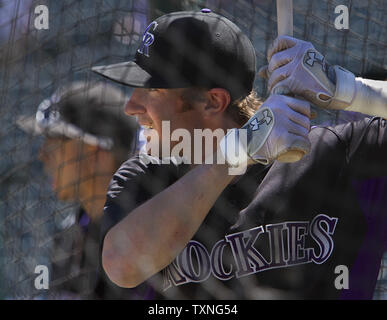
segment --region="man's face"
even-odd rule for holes
[[[43,162],[45,171],[52,178],[52,187],[58,198],[65,201],[74,201],[79,200],[79,190],[81,178],[82,144],[80,141],[72,139],[60,138],[54,138],[48,137],[42,146],[39,153],[39,159]]]
[[[150,127],[157,131],[161,143],[166,137],[162,137],[162,121],[170,121],[170,133],[177,129],[186,129],[193,135],[193,129],[200,129],[204,128],[204,123],[202,115],[199,108],[195,106],[191,108],[188,107],[181,97],[182,91],[184,89],[153,89],[135,88],[130,99],[125,108],[126,114],[137,117],[140,124],[146,127]],[[171,148],[178,143],[179,142],[171,142]]]

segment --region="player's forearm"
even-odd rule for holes
[[[136,286],[171,263],[196,232],[209,211],[222,191],[231,181],[234,176],[228,175],[228,169],[226,165],[200,165],[189,172],[175,183],[145,203],[134,210],[124,219],[110,230],[104,239],[103,258],[103,265],[106,272],[113,282],[124,287],[132,287]]]
[[[380,81],[358,78],[356,78],[355,85],[356,86],[355,93],[353,100],[346,110],[355,111],[374,116],[379,116],[387,119],[387,81]]]

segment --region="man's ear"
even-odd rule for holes
[[[225,89],[221,88],[211,88],[207,93],[208,99],[209,101],[207,105],[205,106],[204,111],[206,115],[211,116],[215,115],[216,114],[222,114],[226,109],[230,103],[231,99],[229,92]]]

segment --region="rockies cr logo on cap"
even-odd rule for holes
[[[157,28],[157,24],[158,25],[156,21],[151,22],[149,25],[145,30],[143,36],[142,43],[141,45],[137,51],[142,54],[143,54],[148,57],[149,57],[149,46],[153,44],[154,40],[154,34],[153,34],[149,31],[153,31]]]

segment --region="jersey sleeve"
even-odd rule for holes
[[[136,208],[172,184],[188,170],[188,165],[178,165],[173,161],[169,164],[162,164],[159,159],[144,155],[134,157],[123,163],[113,177],[109,185],[104,211],[101,224],[101,246],[105,236],[110,229]]]
[[[353,176],[359,178],[363,178],[382,177],[387,176],[387,124],[385,119],[376,117],[374,118],[366,118],[360,121],[352,122],[334,128],[334,130],[341,142],[345,144],[346,152],[346,161]]]

